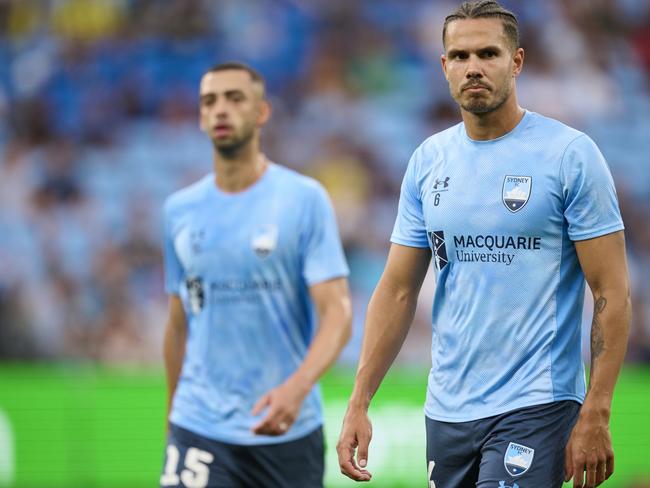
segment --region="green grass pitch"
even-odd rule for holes
[[[164,378],[161,370],[103,368],[87,365],[5,365],[0,366],[0,433],[3,423],[9,426],[13,437],[14,464],[14,482],[7,486],[7,462],[0,462],[0,487],[27,488],[136,488],[157,486],[162,461],[165,390]],[[422,411],[427,371],[423,369],[394,369],[384,382],[371,407],[374,435],[369,458],[369,468],[374,474],[373,481],[363,486],[392,488],[426,486],[426,468],[424,458],[424,423]],[[628,488],[635,479],[650,478],[650,464],[647,460],[650,443],[650,368],[628,368],[623,371],[617,390],[612,414],[612,431],[616,456],[616,474],[604,486],[612,488]],[[353,378],[353,371],[337,368],[322,380],[325,403],[327,454],[326,486],[334,488],[360,486],[342,477],[338,471],[334,448]],[[0,457],[4,448],[0,439]]]

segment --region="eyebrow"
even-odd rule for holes
[[[223,91],[223,95],[227,97],[228,96],[232,95],[239,94],[246,96],[245,92],[243,90],[239,89],[231,89],[224,92]],[[214,92],[209,92],[205,93],[199,95],[201,100],[211,97],[216,97],[218,94]]]
[[[494,51],[499,53],[504,50],[500,47],[495,45],[485,46],[474,50],[474,52],[481,53],[488,51]],[[462,49],[450,49],[447,54],[448,57],[452,57],[470,52],[472,50]]]

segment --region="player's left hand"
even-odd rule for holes
[[[252,415],[255,416],[259,415],[268,406],[268,410],[264,418],[252,428],[253,433],[260,435],[280,435],[284,434],[288,431],[298,415],[300,408],[305,397],[309,392],[311,387],[293,376],[282,384],[268,392],[260,398],[253,408]]]
[[[565,451],[565,482],[573,478],[573,488],[593,488],[600,485],[611,476],[614,470],[614,456],[609,428],[609,414],[605,411],[599,411],[583,406],[578,420],[572,432]]]

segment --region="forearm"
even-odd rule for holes
[[[354,389],[349,404],[362,408],[367,409],[371,400],[398,353],[406,337],[415,313],[417,298],[416,292],[391,286],[382,279],[378,285],[369,303],[366,318],[364,337]]]
[[[186,332],[184,328],[175,327],[171,324],[168,324],[165,332],[163,348],[163,355],[166,372],[167,388],[167,409],[168,415],[171,408],[173,398],[181,371],[185,352],[186,336]]]
[[[623,362],[627,346],[631,313],[630,297],[628,289],[612,289],[594,289],[594,313],[591,331],[591,362],[589,388],[584,408],[597,410],[609,415],[614,388]]]
[[[319,315],[319,327],[303,362],[291,378],[300,383],[307,393],[312,387],[337,359],[351,335],[352,319],[351,305],[349,297],[345,296],[327,306]]]

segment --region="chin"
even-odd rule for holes
[[[498,109],[502,106],[505,101],[505,99],[499,102],[492,100],[488,100],[484,98],[476,98],[472,97],[471,99],[461,104],[461,107],[466,111],[472,113],[476,115],[481,115],[489,113],[494,111]]]
[[[480,115],[488,113],[494,110],[495,108],[483,103],[474,103],[472,104],[465,104],[461,107],[466,111],[476,115]]]
[[[213,144],[215,148],[226,150],[232,149],[238,146],[238,141],[237,141],[230,139],[226,139],[214,138],[213,140]]]

